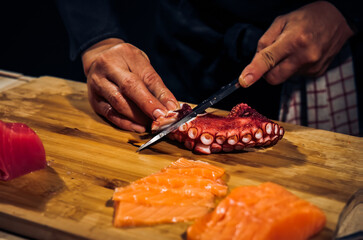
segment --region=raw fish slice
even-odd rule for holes
[[[193,220],[206,214],[210,211],[210,208],[201,206],[190,205],[186,206],[152,206],[144,205],[137,203],[133,203],[117,201],[115,203],[115,210],[114,227],[123,227],[142,226],[166,223],[184,222],[185,221]]]
[[[197,188],[204,189],[211,192],[217,196],[222,196],[226,195],[228,189],[223,180],[219,179],[214,181],[210,179],[201,177],[197,175],[191,176],[192,175],[175,174],[171,174],[167,172],[160,172],[162,173],[157,173],[141,179],[136,181],[135,184],[159,184],[157,185],[173,188],[181,188],[187,186],[191,188]]]
[[[114,194],[113,199],[117,201],[128,202],[132,203],[137,202],[141,204],[148,205],[165,205],[180,206],[193,205],[204,206],[209,208],[213,208],[215,206],[214,201],[215,196],[210,192],[204,191],[200,191],[200,188],[192,188],[188,187],[180,188],[167,188],[162,186],[156,185],[137,184],[133,184],[128,187],[126,187],[116,191]]]
[[[0,180],[9,180],[46,167],[46,160],[44,147],[38,135],[30,128],[26,125],[21,123],[7,123],[0,121]]]
[[[221,178],[225,173],[224,169],[218,167],[207,163],[202,161],[195,161],[191,162],[185,158],[181,158],[177,161],[172,163],[166,168],[161,171],[165,171],[169,173],[179,173],[187,175],[196,175],[214,180]]]
[[[159,172],[143,178],[132,183],[128,186],[120,188],[116,188],[113,197],[115,209],[114,222],[114,226],[118,227],[151,225],[161,223],[168,223],[192,220],[202,216],[215,207],[215,199],[226,195],[228,190],[226,185],[222,179],[215,176],[223,177],[224,170],[204,162],[188,160],[181,158]],[[179,169],[188,169],[188,171],[179,171]],[[193,172],[193,168],[199,169]]]
[[[209,239],[228,239],[232,240],[241,239],[268,240],[291,240],[289,239],[299,240],[307,239],[317,233],[324,227],[326,220],[324,213],[318,208],[306,201],[299,198],[278,185],[273,183],[265,183],[258,186],[247,186],[236,188],[223,200],[220,203],[214,211],[197,220],[187,231],[188,239]]]

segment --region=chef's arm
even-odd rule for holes
[[[256,53],[252,61],[242,72],[239,79],[240,83],[243,87],[247,87],[251,85],[262,77],[271,84],[279,84],[287,80],[288,78],[297,73],[310,76],[319,76],[324,73],[335,56],[346,42],[354,33],[341,12],[332,4],[326,1],[318,1],[313,3],[306,5],[292,12],[282,16],[277,17],[270,27],[260,39],[258,45]]]
[[[95,0],[86,1],[80,0],[56,0],[57,7],[67,31],[69,39],[71,60],[75,60],[85,50],[94,44],[104,39],[112,37],[123,39],[127,42],[126,35],[120,26],[117,15],[114,11],[115,7],[112,0],[101,0],[103,1]]]
[[[88,94],[91,105],[95,111],[122,129],[139,132],[144,132],[152,119],[165,115],[168,110],[174,110],[178,108],[178,103],[174,96],[166,87],[160,77],[155,71],[145,53],[136,47],[125,42],[126,36],[118,24],[117,14],[113,12],[112,1],[91,1],[69,0],[59,0],[57,4],[63,20],[69,34],[71,53],[71,58],[74,59],[81,54],[85,74],[87,78]]]

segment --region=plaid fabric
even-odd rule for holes
[[[359,128],[357,98],[352,58],[350,57],[336,67],[330,69],[321,77],[310,79],[300,77],[287,81],[283,89],[282,100],[279,116],[280,121],[296,124],[357,136],[359,135]]]

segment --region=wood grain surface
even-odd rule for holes
[[[286,131],[284,138],[276,145],[270,148],[250,150],[239,153],[226,153],[210,155],[195,155],[177,143],[164,140],[137,154],[136,149],[150,138],[146,135],[123,131],[114,127],[93,112],[87,100],[87,89],[85,84],[51,77],[42,77],[19,86],[0,93],[0,119],[4,121],[25,123],[37,132],[43,142],[47,154],[48,167],[7,182],[0,182],[0,229],[16,233],[26,237],[51,239],[184,239],[186,229],[190,223],[164,224],[151,227],[145,227],[118,229],[112,226],[113,212],[111,197],[116,186],[124,186],[131,182],[155,172],[181,157],[205,161],[224,168],[229,176],[228,184],[231,189],[243,185],[253,185],[268,181],[280,184],[292,192],[320,207],[327,215],[327,226],[315,239],[331,239],[339,214],[348,198],[362,186],[363,140],[361,138],[315,129],[281,123]],[[223,115],[223,111],[211,110]]]

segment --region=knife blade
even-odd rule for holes
[[[224,86],[212,96],[206,99],[200,104],[194,108],[191,112],[178,121],[174,123],[156,135],[151,139],[147,142],[139,147],[136,152],[139,152],[152,144],[156,142],[171,132],[177,129],[178,127],[187,122],[201,113],[205,110],[218,102],[235,91],[241,87],[237,78],[230,83]]]

